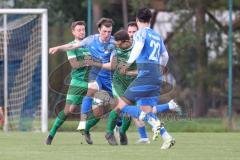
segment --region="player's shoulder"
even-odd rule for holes
[[[90,35],[83,39],[87,42],[90,43],[96,38],[96,37],[95,33],[94,35]]]
[[[150,38],[158,41],[162,41],[163,40],[161,35],[154,30],[149,28],[147,34]]]
[[[137,41],[144,41],[144,39],[145,39],[147,34],[147,30],[144,28],[140,29],[134,34],[134,40]]]
[[[115,44],[115,40],[113,36],[111,36],[109,42],[109,43],[114,44]]]
[[[68,54],[66,55],[73,54],[75,53],[75,50],[69,50],[65,52]],[[69,44],[73,44],[78,43],[74,40],[69,42],[67,43]]]
[[[74,39],[73,41],[71,41],[67,44],[75,44],[76,42]]]
[[[142,28],[140,29],[134,34],[139,35],[146,35],[147,31],[147,28]]]
[[[109,42],[109,46],[110,44],[111,48],[115,48],[115,40],[113,36],[111,36]]]

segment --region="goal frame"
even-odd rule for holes
[[[8,50],[7,45],[7,15],[12,14],[40,14],[41,16],[41,52],[42,50],[41,57],[41,132],[44,132],[43,133],[48,131],[48,13],[47,9],[29,9],[23,8],[25,9],[2,9],[0,10],[0,14],[3,15],[3,26],[4,38],[3,42],[4,42],[3,48],[4,46],[4,105],[5,113],[4,131],[8,131],[8,112],[7,114],[8,108],[8,91],[7,87],[8,78],[7,73],[8,75],[7,61],[8,63],[7,50]]]

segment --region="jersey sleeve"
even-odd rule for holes
[[[67,51],[67,58],[69,59],[76,58],[75,50],[70,50],[72,51]]]
[[[161,42],[160,57],[160,64],[164,66],[166,66],[169,59],[169,56],[166,48],[162,39],[161,38]]]
[[[110,42],[111,54],[110,59],[114,56],[116,55],[116,50],[115,41],[113,37],[111,37]]]
[[[91,35],[87,37],[82,40],[83,41],[78,42],[80,47],[89,47],[94,39],[94,35]]]
[[[146,34],[147,34],[145,29],[141,29],[135,33],[134,36],[134,41],[133,48],[131,52],[128,60],[127,63],[131,64],[137,59],[141,52],[144,46],[144,43],[146,38]]]
[[[146,38],[146,36],[147,34],[145,29],[141,29],[135,33],[133,39],[134,39],[134,43],[139,42],[140,42],[144,43]]]
[[[70,50],[66,52],[67,54],[67,56],[68,60],[72,58],[76,58],[76,55],[75,50]],[[73,41],[68,44],[72,44],[77,43]]]

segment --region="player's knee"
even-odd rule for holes
[[[98,90],[98,86],[94,83],[89,83],[88,86],[87,96],[93,96]]]
[[[66,105],[64,109],[65,116],[66,114],[67,116],[74,112],[74,107],[73,107],[70,105]]]
[[[137,127],[141,127],[145,126],[145,125],[144,121],[140,121],[140,120],[134,118],[134,121]]]
[[[75,111],[75,107],[74,106],[70,106],[69,110],[69,114],[72,113],[76,112]]]

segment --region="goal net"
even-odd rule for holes
[[[0,106],[4,106],[5,113],[4,130],[7,131],[16,130],[25,131],[29,131],[33,130],[45,132],[47,131],[47,73],[48,70],[47,65],[47,13],[45,9],[3,9],[0,13],[0,78],[1,76],[0,84]]]

